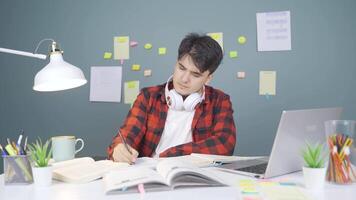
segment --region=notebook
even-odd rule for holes
[[[283,110],[271,152],[269,157],[247,160],[237,161],[232,163],[219,166],[219,170],[252,176],[258,178],[269,178],[302,170],[303,160],[301,155],[301,151],[305,146],[305,142],[306,140],[313,143],[317,142],[321,143],[325,143],[326,139],[325,133],[324,122],[328,120],[335,120],[339,119],[343,108],[322,108],[318,109],[296,110],[284,111]]]

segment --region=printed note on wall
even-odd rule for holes
[[[260,71],[259,76],[259,95],[276,95],[276,71]]]
[[[120,102],[121,100],[121,93],[122,71],[122,67],[120,66],[112,66],[108,67],[102,66],[93,66],[92,68],[91,66],[90,83],[90,101],[107,102]]]
[[[127,36],[117,36],[119,37],[114,37],[114,59],[117,60],[122,60],[129,59],[129,37]]]
[[[257,26],[257,33],[258,51],[276,51],[291,50],[291,32],[290,15],[290,11],[283,11],[279,12],[272,12],[258,13],[256,14]]]
[[[139,81],[127,81],[129,82],[125,82],[124,87],[124,95],[125,93],[124,102],[126,104],[131,104],[132,107],[132,105],[136,99],[136,98],[139,93]]]

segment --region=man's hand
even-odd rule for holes
[[[113,157],[113,160],[117,162],[125,162],[131,164],[133,164],[136,160],[138,156],[138,152],[133,148],[131,146],[127,145],[130,150],[132,153],[132,154],[128,151],[123,143],[119,143],[119,144],[115,146],[112,157]]]

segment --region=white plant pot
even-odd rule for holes
[[[39,186],[41,187],[46,186],[50,186],[52,182],[52,166],[49,166],[45,167],[32,167],[33,177],[35,186]]]
[[[305,185],[307,189],[316,190],[317,190],[323,189],[325,183],[326,171],[327,168],[326,167],[322,168],[312,168],[304,167],[303,165],[303,173]]]

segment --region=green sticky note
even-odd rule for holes
[[[237,41],[238,41],[239,44],[245,44],[247,40],[245,36],[239,36]]]
[[[229,57],[232,58],[237,58],[238,56],[238,52],[236,51],[230,51],[229,53]]]
[[[144,46],[145,49],[148,50],[152,48],[152,44],[148,43],[147,42]]]
[[[112,57],[112,53],[110,52],[105,52],[103,57],[105,58],[103,59],[111,59]]]
[[[165,55],[166,53],[166,48],[164,47],[160,47],[158,50],[158,54],[161,55]]]

